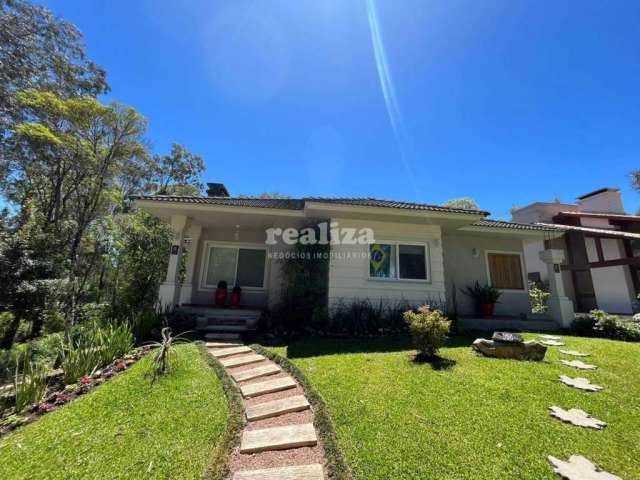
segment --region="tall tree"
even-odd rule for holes
[[[99,237],[93,234],[102,216],[108,213],[117,191],[116,178],[130,165],[131,161],[147,155],[142,139],[147,122],[132,108],[119,104],[104,105],[88,96],[67,99],[45,92],[30,91],[17,94],[20,105],[28,112],[30,120],[17,126],[13,144],[14,160],[12,167],[14,174],[10,189],[12,198],[21,204],[30,199],[43,218],[42,230],[55,234],[65,258],[68,273],[67,330],[75,321],[79,293],[82,289],[81,278],[86,278],[86,269],[92,265],[82,261],[97,249],[86,242]]]
[[[56,17],[46,8],[21,0],[0,0],[0,187],[11,172],[7,161],[5,148],[15,125],[25,120],[24,111],[17,99],[16,93],[28,89],[37,89],[52,92],[64,99],[80,95],[96,96],[107,91],[106,73],[103,68],[86,58],[84,47],[81,42],[83,36],[74,25]]]
[[[186,146],[178,144],[173,144],[169,155],[157,155],[147,160],[148,183],[143,188],[149,193],[164,195],[191,195],[200,196],[202,189],[201,176],[204,170],[204,162],[201,156],[191,153]]]
[[[442,204],[442,206],[452,208],[456,208],[470,210],[480,210],[479,205],[475,201],[475,200],[469,197],[463,197],[461,198],[453,199],[446,202]]]

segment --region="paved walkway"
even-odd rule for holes
[[[221,364],[236,383],[243,397],[247,424],[243,432],[240,445],[232,454],[229,461],[232,480],[324,480],[324,452],[313,425],[313,412],[303,390],[291,376],[282,370],[278,365],[253,351],[250,347],[229,342],[207,342],[207,349]]]

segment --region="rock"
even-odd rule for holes
[[[524,342],[523,338],[520,334],[516,333],[506,332],[493,332],[492,340],[497,342],[514,343],[522,343]]]
[[[607,423],[592,417],[587,413],[580,409],[575,409],[565,410],[557,406],[553,406],[552,405],[550,415],[562,421],[570,423],[577,426],[598,429],[600,430],[607,426]]]
[[[560,382],[571,387],[586,391],[595,392],[599,391],[603,389],[603,387],[595,384],[591,384],[589,380],[585,378],[580,377],[576,378],[571,378],[562,374],[559,378],[560,378]]]
[[[584,457],[577,455],[572,455],[566,462],[549,455],[548,460],[553,466],[556,473],[566,480],[622,480],[621,478],[602,470],[594,464]]]
[[[586,357],[591,356],[589,355],[591,354],[573,350],[565,350],[559,349],[560,353],[568,355],[582,357]]]
[[[577,360],[568,361],[566,360],[560,360],[560,362],[564,365],[579,369],[586,370],[595,370],[597,367],[594,365],[587,364],[581,361]]]
[[[528,360],[539,361],[543,360],[546,353],[547,348],[535,341],[531,341],[519,343],[513,343],[497,342],[496,341],[480,338],[473,341],[472,348],[486,356],[491,357],[509,359]]]
[[[566,344],[564,343],[556,340],[550,339],[552,340],[543,340],[541,343],[547,346],[563,346]]]

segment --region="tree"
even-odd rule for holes
[[[149,181],[143,188],[145,192],[163,195],[184,195],[201,196],[202,185],[201,176],[205,168],[202,157],[191,153],[185,145],[173,144],[169,155],[157,155],[147,159],[146,170],[149,176]]]
[[[479,205],[475,201],[475,200],[469,197],[460,197],[462,198],[453,199],[446,202],[442,204],[443,207],[454,208],[469,210],[480,210]]]
[[[630,174],[631,176],[632,182],[632,186],[636,191],[640,192],[640,170],[635,170]]]
[[[34,208],[43,218],[42,229],[55,235],[60,251],[64,252],[69,288],[67,299],[66,332],[75,323],[78,298],[83,286],[79,279],[86,279],[93,263],[82,261],[99,247],[93,239],[99,239],[99,235],[92,235],[100,219],[108,212],[118,191],[116,179],[130,164],[132,160],[147,156],[142,137],[146,129],[146,121],[133,108],[115,103],[104,105],[89,96],[64,99],[48,92],[28,91],[17,94],[18,102],[28,113],[30,121],[16,126],[13,146],[12,181],[10,185],[11,198],[21,205],[29,199],[33,199]]]
[[[37,89],[51,92],[63,98],[68,98],[80,95],[96,96],[109,90],[104,69],[86,58],[84,47],[81,43],[82,35],[75,26],[54,16],[48,9],[22,0],[0,0],[0,175],[0,182],[6,178],[8,168],[3,158],[7,153],[3,151],[15,125],[24,121],[24,112],[16,97],[17,92],[29,89]]]

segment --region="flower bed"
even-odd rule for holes
[[[128,354],[116,359],[104,368],[97,370],[90,376],[84,375],[77,383],[65,384],[61,371],[50,377],[46,397],[39,403],[33,405],[22,413],[15,413],[14,408],[6,408],[0,417],[0,437],[14,430],[19,427],[33,422],[42,416],[70,402],[76,398],[87,393],[125,370],[146,355],[151,350],[151,346],[143,346],[133,350]]]

